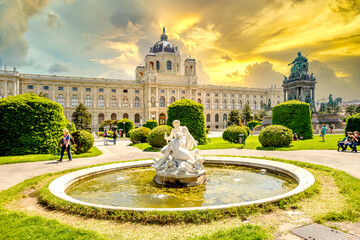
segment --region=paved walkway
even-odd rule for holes
[[[4,190],[25,180],[33,177],[47,173],[96,164],[119,161],[152,158],[161,156],[160,152],[145,152],[134,147],[128,146],[129,141],[118,141],[114,147],[110,142],[108,146],[104,146],[102,142],[95,142],[95,145],[104,153],[98,157],[74,159],[71,163],[67,161],[60,163],[53,161],[47,161],[23,163],[0,165],[0,190]],[[221,149],[217,150],[202,150],[200,155],[230,155],[268,157],[273,157],[307,162],[324,165],[345,171],[355,177],[360,178],[360,153],[340,152],[332,150],[317,150],[295,151],[266,151],[242,149]]]

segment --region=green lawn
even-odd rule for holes
[[[3,164],[19,163],[26,162],[46,161],[53,160],[57,160],[60,158],[60,154],[57,155],[53,154],[32,154],[30,155],[9,156],[4,156],[0,157],[0,165]],[[94,157],[102,154],[102,153],[97,147],[93,146],[89,151],[89,152],[81,154],[72,154],[72,158],[81,158]],[[66,153],[65,152],[64,159],[68,158]]]
[[[314,135],[313,139],[305,140],[293,141],[289,147],[275,148],[263,148],[258,140],[258,136],[249,136],[246,140],[246,145],[240,144],[232,143],[225,141],[220,137],[214,138],[209,138],[207,145],[199,145],[197,148],[201,150],[219,149],[238,148],[248,149],[267,150],[287,151],[302,150],[337,150],[337,142],[345,136],[342,134],[336,134],[332,135],[326,135],[324,143],[318,135]],[[147,143],[142,143],[140,144],[131,144],[134,146],[142,150],[147,151],[159,151],[159,149],[154,149]]]

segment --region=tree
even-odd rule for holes
[[[267,116],[267,112],[263,110],[260,110],[259,112],[255,114],[254,119],[257,121],[261,122],[264,116]]]
[[[360,105],[358,105],[352,104],[354,105],[350,105],[346,107],[345,114],[346,116],[350,116],[356,114],[356,113],[360,113]]]
[[[242,110],[242,122],[245,122],[247,125],[247,121],[248,123],[251,119],[251,111],[250,107],[248,103],[247,102],[244,106],[244,108]]]
[[[241,120],[240,112],[237,110],[232,110],[229,115],[229,119],[227,123],[228,126],[235,125],[239,125]]]
[[[88,129],[90,124],[91,124],[91,115],[88,111],[86,107],[81,103],[76,107],[75,113],[74,111],[73,116],[73,121],[76,127],[76,129],[80,130],[84,130]]]
[[[111,130],[113,125],[114,125],[116,126],[119,121],[117,120],[105,120],[101,122],[100,125],[102,127],[110,126],[109,127]]]

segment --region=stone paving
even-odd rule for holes
[[[94,143],[104,154],[91,158],[83,158],[75,159],[69,163],[66,159],[62,164],[55,161],[47,161],[23,163],[0,165],[0,190],[4,190],[25,180],[42,174],[90,165],[110,162],[152,158],[161,156],[160,152],[145,152],[135,147],[127,146],[131,142],[127,140],[123,141],[118,141],[116,145],[112,145],[111,141],[106,147],[100,140]],[[293,151],[270,151],[239,149],[219,149],[217,150],[200,150],[201,155],[236,155],[241,156],[272,157],[313,163],[327,166],[342,170],[350,174],[355,177],[360,178],[360,153],[340,152],[332,150],[315,150]]]

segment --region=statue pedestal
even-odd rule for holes
[[[204,184],[207,182],[207,178],[205,174],[205,171],[194,174],[185,173],[183,174],[172,173],[172,172],[169,173],[161,171],[157,171],[157,175],[154,177],[154,181],[158,184],[162,185],[166,187],[179,187],[177,188],[186,187],[190,187],[198,185]]]

